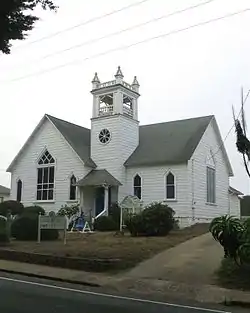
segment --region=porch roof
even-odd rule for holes
[[[110,174],[107,170],[103,169],[101,170],[93,170],[89,172],[86,176],[79,180],[76,184],[78,186],[101,186],[105,184],[109,185],[110,186],[117,186],[122,185],[117,179]]]

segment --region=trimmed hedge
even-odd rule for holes
[[[12,237],[16,238],[18,240],[24,240],[22,241],[31,240],[37,240],[38,234],[38,216],[34,214],[35,215],[31,214],[32,215],[24,215],[14,220],[11,226],[11,231]],[[59,238],[59,234],[58,230],[50,229],[42,229],[41,232],[41,240],[56,240]]]
[[[29,207],[24,207],[24,211],[23,209],[22,215],[26,215],[33,214],[39,215],[41,212],[41,215],[45,215],[45,210],[40,206],[27,206]]]
[[[11,215],[19,215],[23,213],[24,207],[22,203],[12,200],[7,200],[9,201],[5,201],[1,203],[0,204],[0,215],[7,216],[7,212],[10,211]]]

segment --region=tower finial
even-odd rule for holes
[[[139,88],[140,86],[136,76],[134,76],[134,79],[131,86],[132,86],[132,87],[137,93],[139,90]]]
[[[133,81],[132,86],[138,86],[139,87],[140,86],[138,80],[137,81],[137,76],[134,76],[134,80]]]
[[[100,80],[99,80],[97,72],[95,72],[94,79],[93,77],[92,83],[100,83]]]
[[[92,82],[92,88],[94,89],[98,88],[98,86],[100,83],[100,81],[97,73],[96,71],[93,79]]]
[[[119,65],[116,73],[115,76],[116,79],[123,79],[124,77],[124,76],[121,70],[120,66]]]

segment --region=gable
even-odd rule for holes
[[[187,162],[191,157],[204,133],[213,116],[204,116],[206,117],[201,117],[169,122],[149,125],[141,126],[139,128],[139,145],[133,153],[123,165],[130,167],[135,166],[145,166],[165,164],[178,164]]]
[[[74,148],[77,148],[73,146],[71,138],[72,139],[69,135],[66,139],[65,136],[66,131],[63,132],[65,133],[61,133],[61,130],[64,130],[60,123],[58,123],[62,120],[57,119],[47,115],[44,115],[44,116],[38,124],[32,133],[18,153],[14,159],[11,163],[7,170],[7,172],[11,172],[13,168],[20,158],[25,152],[31,143],[32,144],[33,139],[35,139],[39,131],[46,121],[48,121],[54,128],[56,130],[61,134],[65,141],[68,145],[74,152],[81,161],[87,166],[91,166],[95,167],[95,164],[91,162],[91,158],[90,161],[88,155],[90,148],[83,144],[82,148],[76,149]],[[76,133],[77,144],[80,140],[79,138],[81,134],[79,131],[74,133]],[[80,128],[82,127],[66,122],[65,123],[73,126],[74,129],[78,127]],[[54,122],[52,121],[56,122],[57,120],[59,121],[56,126]],[[87,152],[85,154],[83,150],[86,148]],[[83,143],[85,137],[83,135]],[[64,128],[67,129],[67,126]],[[84,131],[86,130],[85,128]]]
[[[0,185],[0,194],[5,195],[9,195],[10,193],[10,189],[4,186]]]
[[[87,166],[95,168],[97,166],[96,165],[90,156],[90,130],[86,128],[76,125],[49,115],[46,115],[48,118],[59,131],[65,139],[70,145],[78,155],[84,163]]]

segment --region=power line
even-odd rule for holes
[[[152,0],[142,0],[123,7],[109,12],[105,14],[91,18],[91,19],[84,21],[80,23],[67,28],[51,34],[43,37],[39,39],[27,43],[14,48],[14,50],[20,49],[38,42],[52,38],[59,35],[59,34],[67,32],[77,28],[97,21],[113,15],[129,9],[133,7],[138,6],[146,2],[150,1]]]
[[[19,77],[9,80],[0,82],[1,83],[5,83],[18,81],[32,77],[41,75],[50,72],[72,65],[76,63],[80,63],[102,56],[115,52],[131,48],[139,45],[145,43],[158,39],[166,37],[186,31],[195,28],[228,18],[250,11],[250,8],[249,8],[235,12],[222,16],[202,22],[192,25],[186,27],[181,29],[176,30],[166,33],[152,37],[139,41],[136,42],[126,46],[122,46],[105,51],[104,52],[93,55],[91,55],[82,60],[76,60],[66,63],[57,66],[52,68],[47,69],[27,75]]]
[[[234,122],[231,128],[230,128],[225,137],[223,141],[214,154],[212,154],[210,158],[209,159],[209,160],[215,156],[221,149],[223,147],[226,140],[235,126],[235,124]],[[250,94],[250,90],[248,90],[248,92],[245,98],[242,103],[242,106],[236,118],[237,119],[239,118],[241,113],[242,113],[243,108]]]
[[[129,31],[145,26],[149,24],[157,22],[163,19],[169,18],[175,15],[177,15],[197,8],[211,3],[218,0],[209,0],[204,2],[175,11],[172,12],[155,18],[151,19],[148,21],[128,27],[119,31],[118,31],[87,41],[81,43],[52,53],[46,55],[33,61],[32,63],[33,63],[61,54],[69,51],[75,49],[95,43],[100,41],[101,40],[109,38],[123,33]],[[27,64],[28,63],[25,63],[20,66]],[[31,64],[30,62],[29,65]]]

